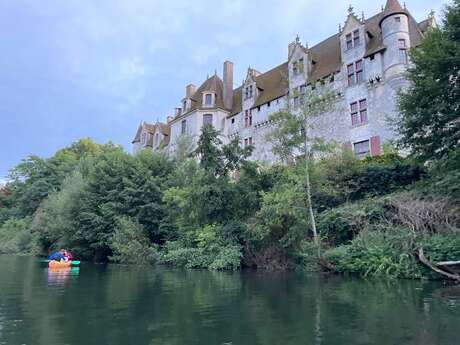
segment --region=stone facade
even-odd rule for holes
[[[224,143],[235,136],[239,136],[243,145],[253,144],[254,149],[251,159],[261,161],[272,162],[279,159],[273,154],[271,144],[265,139],[273,125],[269,120],[269,115],[285,107],[288,101],[293,102],[293,95],[305,92],[314,85],[321,85],[336,92],[338,100],[334,110],[315,117],[311,135],[335,141],[353,149],[358,156],[380,154],[382,144],[396,139],[392,124],[398,115],[396,104],[396,93],[408,86],[406,72],[410,63],[407,54],[409,48],[419,46],[425,31],[436,24],[432,15],[425,21],[417,23],[406,8],[402,7],[397,0],[388,0],[383,11],[368,19],[358,18],[350,7],[346,21],[337,34],[310,48],[298,39],[288,45],[287,61],[263,74],[249,67],[245,80],[240,87],[233,89],[233,63],[225,61],[223,71],[223,80],[216,75],[209,78],[198,88],[193,85],[187,85],[181,108],[176,108],[175,116],[167,123],[170,128],[168,151],[174,153],[176,140],[183,134],[191,135],[196,143],[204,123],[209,123],[221,131]],[[134,143],[136,149],[140,144]]]

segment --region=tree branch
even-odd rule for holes
[[[434,271],[448,278],[456,281],[460,283],[460,275],[456,274],[449,273],[442,269],[436,266],[436,264],[430,262],[425,256],[423,252],[423,248],[418,249],[418,257],[421,262],[428,267]]]

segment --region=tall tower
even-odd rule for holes
[[[409,31],[409,17],[406,10],[402,8],[398,0],[387,0],[387,2],[380,21],[380,26],[382,33],[383,43],[386,48],[383,61],[384,73],[386,82],[392,84],[399,84],[399,83],[407,69],[408,59],[408,52],[411,46]]]

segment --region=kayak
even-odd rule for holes
[[[70,261],[57,261],[53,260],[48,263],[49,268],[67,268],[72,266],[72,262]]]
[[[46,259],[39,260],[40,263],[45,263],[49,265],[50,267],[49,263],[53,262],[62,263],[71,263],[72,266],[77,266],[81,263],[80,262],[79,260],[65,261],[54,261]],[[69,267],[67,266],[57,266],[60,267]]]

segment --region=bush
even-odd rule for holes
[[[150,245],[150,242],[143,226],[133,219],[127,217],[123,217],[118,219],[116,228],[115,229],[110,246],[113,252],[112,256],[109,257],[110,260],[119,263],[142,264],[149,264],[154,262],[157,257],[157,252],[155,248]]]
[[[0,254],[11,254],[26,253],[30,251],[32,242],[32,237],[30,233],[29,228],[30,221],[28,218],[18,219],[12,219],[8,220],[4,222],[0,228]]]
[[[361,230],[373,224],[380,223],[390,217],[391,208],[387,198],[375,198],[355,203],[346,204],[342,206],[325,211],[319,214],[317,218],[317,228],[320,235],[329,245],[338,245],[345,244],[352,240]]]
[[[334,265],[339,272],[350,273],[356,273],[365,276],[381,276],[405,278],[421,278],[420,266],[412,254],[412,234],[406,229],[401,229],[389,231],[373,231],[368,229],[363,231],[348,245],[341,246],[330,250],[325,253],[325,258]]]
[[[371,196],[378,196],[391,193],[405,186],[407,186],[419,180],[425,175],[425,171],[419,166],[399,162],[392,165],[368,165],[358,172],[354,174],[351,179],[354,183],[355,187],[350,195],[351,200],[356,200]]]
[[[242,252],[240,246],[236,245],[221,246],[219,245],[213,246],[212,252],[202,247],[198,248],[185,247],[185,244],[180,241],[173,241],[165,243],[160,259],[160,263],[179,267],[192,268],[203,268],[217,270],[221,270],[225,269],[236,270],[241,267]]]

